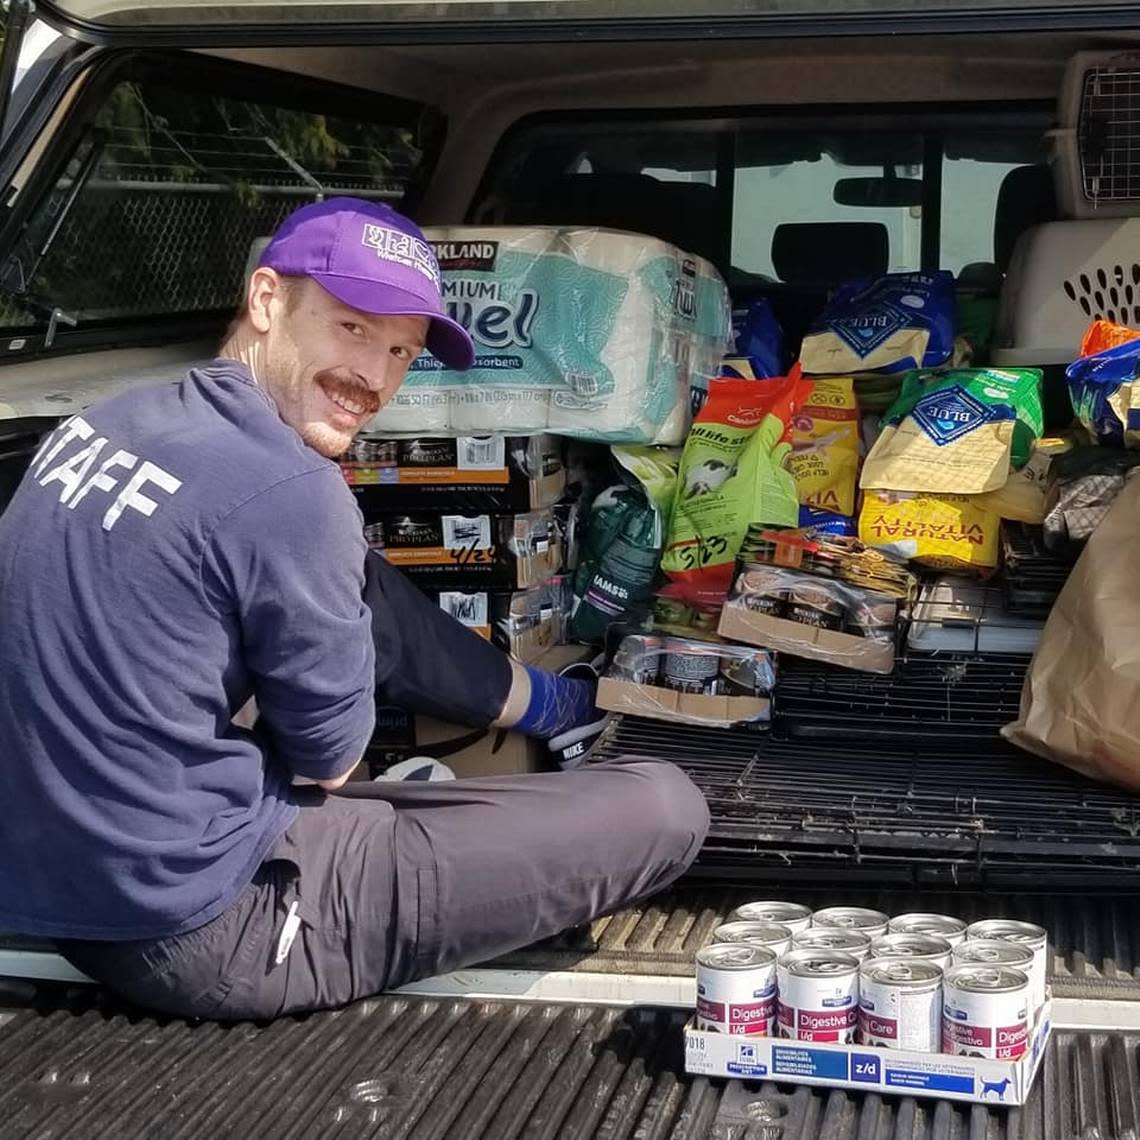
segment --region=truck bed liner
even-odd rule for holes
[[[233,1137],[291,1140],[308,1136],[429,1140],[638,1138],[642,1140],[900,1140],[932,1136],[1006,1140],[1131,1137],[1137,1132],[1138,1035],[1058,1032],[1028,1105],[1010,1110],[912,1098],[892,1098],[767,1083],[747,1085],[690,1077],[682,1071],[682,1011],[512,1003],[421,1000],[387,997],[355,1004],[341,1011],[233,1027],[155,1020],[111,1008],[0,1009],[0,1137],[24,1140]]]
[[[1050,976],[1057,997],[1092,997],[1140,1000],[1140,894],[1084,895],[1039,892],[1011,894],[940,890],[931,891],[830,888],[800,889],[790,884],[765,890],[685,883],[635,909],[626,910],[500,958],[490,965],[503,968],[692,976],[696,950],[710,940],[712,931],[739,903],[760,897],[775,897],[804,903],[814,909],[835,904],[868,906],[892,914],[921,911],[951,914],[968,921],[999,915],[1034,922],[1047,928],[1054,955]]]

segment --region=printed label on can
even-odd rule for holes
[[[889,977],[874,977],[865,972],[860,979],[859,1037],[861,1044],[918,1052],[938,1052],[941,1044],[942,996],[940,983],[909,986],[891,982]]]
[[[1015,1060],[1025,1053],[1028,1040],[1028,1024],[1023,1021],[1007,1026],[986,1026],[953,1021],[948,1018],[943,1025],[943,1052],[961,1055],[968,1055],[1005,1060]]]
[[[779,1001],[778,1006],[778,1018],[781,1036],[804,1041],[843,1043],[854,1043],[857,1023],[857,1011],[853,1006],[845,1009],[831,1010],[797,1009]]]
[[[942,1052],[1000,1060],[1017,1060],[1026,1052],[1028,1045],[1030,1000],[1028,979],[1024,973],[1014,968],[961,965],[951,969],[944,978]]]
[[[776,990],[776,954],[764,947],[725,943],[709,946],[698,952],[696,982],[698,1027],[715,1032],[738,1035],[772,1035]]]
[[[772,1035],[775,997],[774,991],[770,995],[753,1002],[720,1002],[698,997],[697,1006],[698,1027],[732,1035]]]

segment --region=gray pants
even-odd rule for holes
[[[68,943],[62,949],[73,962],[125,998],[166,1013],[223,1020],[259,1018],[334,1006],[421,978],[483,961],[650,895],[680,875],[696,856],[709,824],[704,797],[679,769],[663,761],[624,759],[565,772],[429,783],[358,783],[334,795],[299,788],[300,814],[235,903],[210,923],[186,934],[157,940],[116,944]],[[301,921],[290,949],[281,938],[291,908]]]

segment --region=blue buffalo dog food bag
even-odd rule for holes
[[[847,283],[839,287],[802,342],[800,361],[804,373],[821,375],[875,372],[896,373],[912,369],[937,367],[949,361],[954,343],[954,290],[952,273],[941,271],[930,273],[901,273]]]

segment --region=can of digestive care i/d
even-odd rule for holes
[[[900,1050],[938,1053],[941,1045],[942,995],[942,969],[935,963],[921,959],[891,958],[872,958],[863,963],[860,974],[859,1039],[861,1044]]]
[[[982,966],[969,964],[952,967],[943,977],[942,1053],[999,1060],[1017,1060],[1027,1051],[1030,1019],[1032,1011],[1028,977],[1023,971],[1003,966]]]
[[[913,912],[892,917],[889,921],[889,933],[909,933],[934,935],[944,939],[953,947],[965,941],[967,925],[964,921],[955,917],[933,913]]]
[[[900,932],[888,933],[873,940],[871,946],[871,958],[897,958],[920,959],[931,961],[944,970],[950,967],[952,960],[952,948],[946,940],[933,935]]]
[[[859,931],[843,929],[838,927],[811,927],[795,934],[792,940],[793,948],[801,949],[829,950],[851,955],[861,962],[870,955],[871,941],[869,936]]]
[[[857,1025],[860,962],[852,956],[833,951],[806,949],[790,951],[779,961],[777,973],[777,1014],[780,1036],[801,1041],[849,1044],[854,1042]]]
[[[996,939],[1025,946],[1031,950],[1034,956],[1033,967],[1029,974],[1030,993],[1034,1012],[1045,1002],[1049,961],[1048,940],[1046,931],[1041,927],[1027,922],[1005,919],[989,919],[971,924],[967,929],[967,941]]]
[[[873,939],[887,932],[888,926],[888,916],[881,912],[867,908],[844,906],[835,906],[816,911],[812,917],[812,927],[835,927],[859,931],[866,934]]]
[[[713,943],[742,943],[765,946],[781,957],[790,948],[792,936],[788,928],[779,924],[758,922],[732,921],[716,927],[713,932]]]
[[[730,916],[730,920],[770,922],[787,927],[793,935],[810,927],[812,923],[812,910],[803,905],[775,900],[762,900],[743,904],[734,909]]]
[[[777,955],[766,947],[741,943],[717,943],[702,948],[696,954],[697,1028],[735,1035],[771,1035],[774,1027]]]

